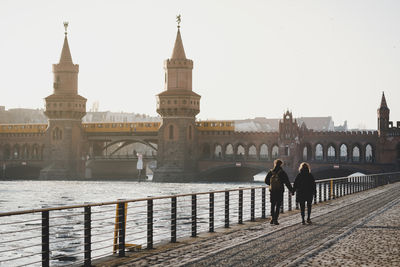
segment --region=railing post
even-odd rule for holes
[[[229,228],[229,191],[225,191],[225,228]]]
[[[91,267],[91,208],[90,206],[86,206],[85,208],[84,206],[84,266],[87,267]]]
[[[322,202],[322,184],[320,183],[318,184],[319,192],[319,202]]]
[[[48,267],[50,264],[50,257],[49,238],[49,211],[43,211],[42,214],[42,266],[44,267]]]
[[[192,196],[192,228],[191,235],[192,237],[196,237],[197,235],[197,197],[194,193]]]
[[[280,213],[282,213],[283,215],[284,211],[284,200],[285,202],[284,198],[285,199],[283,196],[281,205],[280,209]]]
[[[333,184],[332,180],[330,180],[328,186],[328,192],[329,190],[328,194],[329,192],[328,196],[328,200],[331,200],[332,194],[332,182]]]
[[[253,221],[254,223],[255,219],[255,190],[253,187],[251,190],[251,221]]]
[[[175,243],[176,242],[177,232],[177,199],[176,197],[172,197],[171,200],[171,243]]]
[[[125,207],[126,203],[118,203],[118,222],[119,232],[118,230],[119,235],[118,240],[118,248],[120,258],[125,256]]]
[[[327,184],[324,180],[324,202],[327,201]]]
[[[292,209],[292,197],[291,192],[288,192],[288,211],[291,211]]]
[[[209,232],[214,232],[214,193],[210,193],[209,196]]]
[[[266,189],[264,186],[262,189],[262,218],[265,219],[266,217]]]
[[[153,201],[152,199],[148,199],[147,202],[147,249],[152,249],[153,247]]]
[[[340,196],[339,192],[341,191],[339,191],[340,187],[339,189],[340,185],[340,180],[336,180],[335,182],[336,186],[336,198],[339,198]]]
[[[239,190],[239,195],[238,212],[238,222],[239,224],[243,224],[243,190]]]

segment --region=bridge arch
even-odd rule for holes
[[[18,144],[14,144],[12,151],[12,158],[15,159],[19,159],[20,157],[20,145]]]
[[[224,150],[224,158],[231,159],[233,159],[234,155],[234,148],[232,144],[231,143],[227,143],[226,145],[225,143]]]
[[[362,158],[362,154],[361,145],[358,143],[354,143],[356,144],[353,144],[352,148],[352,152],[351,156],[352,154],[351,160],[356,163],[361,162]]]
[[[324,148],[322,144],[321,143],[317,143],[315,146],[314,150],[315,152],[315,160],[318,161],[323,161],[324,159]]]
[[[371,163],[374,162],[375,154],[374,148],[373,148],[372,144],[368,143],[365,145],[364,152],[365,150],[364,158],[365,162]]]
[[[34,159],[38,159],[40,158],[39,153],[39,149],[40,149],[38,144],[36,143],[32,145],[31,158]]]
[[[301,157],[303,161],[308,161],[312,160],[312,151],[311,144],[309,143],[305,143],[301,146],[302,148],[300,152],[301,152]]]
[[[327,155],[327,161],[332,162],[334,162],[336,160],[336,156],[337,152],[335,144],[331,143],[328,144]]]
[[[214,158],[221,159],[222,159],[222,145],[218,143],[217,142],[214,146]]]
[[[115,154],[122,149],[127,146],[135,143],[139,143],[153,149],[151,150],[157,152],[158,149],[152,144],[151,140],[130,139],[120,139],[122,140],[118,140],[108,143],[100,149],[101,148],[97,148],[98,151],[101,151],[101,154],[108,149],[111,148],[117,144],[120,144],[117,148],[109,153],[107,151],[107,156],[111,156]],[[95,157],[98,154],[94,154]]]
[[[30,157],[30,147],[29,145],[25,143],[25,144],[22,145],[21,154],[21,159],[29,159]]]
[[[252,144],[249,144],[247,152],[248,158],[249,159],[257,159],[257,149],[255,145],[256,144],[250,143]]]
[[[236,153],[235,157],[238,159],[243,159],[245,156],[246,151],[244,145],[241,143],[237,143],[235,149]]]
[[[347,162],[349,158],[349,156],[348,158],[349,152],[348,145],[344,143],[341,143],[339,149],[339,158],[340,162]]]
[[[279,146],[277,144],[273,144],[275,145],[272,145],[271,152],[271,159],[274,160],[278,158],[279,156]]]
[[[259,150],[259,158],[263,160],[268,160],[269,156],[269,154],[268,145],[264,143],[260,145]]]

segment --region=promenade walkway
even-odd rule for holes
[[[129,253],[127,257],[122,258],[114,257],[109,257],[101,263],[97,262],[95,266],[245,266],[392,266],[400,266],[400,183],[396,183],[374,189],[347,196],[313,206],[312,225],[301,225],[299,211],[287,212],[281,216],[279,226],[269,225],[269,219],[250,222],[227,229],[216,229],[216,233],[202,234],[198,237],[181,240],[173,244],[158,245],[155,249]]]

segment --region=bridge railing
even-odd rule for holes
[[[203,232],[213,232],[220,228],[227,228],[233,225],[265,218],[269,213],[268,188],[263,186],[216,191],[175,195],[109,202],[46,208],[31,210],[0,213],[0,262],[7,266],[40,265],[44,266],[57,265],[77,265],[90,266],[93,262],[106,256],[124,257],[127,252],[132,253],[136,250],[145,249],[152,249],[155,245],[165,242],[177,242],[178,238],[185,237],[194,237]],[[373,188],[385,184],[400,181],[400,173],[388,173],[382,174],[340,178],[317,181],[317,194],[313,202],[317,203]],[[293,210],[296,206],[291,195],[286,192],[284,202],[281,208],[282,212]]]

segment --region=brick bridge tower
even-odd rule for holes
[[[83,152],[84,142],[84,135],[82,127],[82,118],[86,113],[86,99],[78,94],[78,79],[79,65],[73,63],[68,43],[67,34],[67,29],[68,23],[65,22],[65,37],[59,64],[53,64],[54,81],[53,86],[54,89],[53,94],[45,98],[45,115],[48,117],[49,125],[46,131],[47,137],[45,148],[46,161],[50,164],[40,171],[40,178],[47,179],[63,179],[83,177],[84,169]]]
[[[164,182],[176,182],[191,181],[195,176],[197,172],[197,131],[195,125],[195,117],[200,111],[200,96],[192,91],[192,77],[193,61],[186,58],[180,31],[180,16],[178,16],[178,30],[172,56],[164,62],[165,76],[165,91],[157,95],[157,112],[162,116],[162,124],[159,130],[158,137],[157,168],[154,173],[153,181]]]
[[[384,92],[383,92],[380,106],[377,111],[378,125],[378,132],[379,136],[384,136],[387,131],[389,128],[389,120],[390,110],[387,105]]]
[[[292,112],[286,111],[283,115],[282,121],[279,122],[279,137],[278,141],[279,145],[279,157],[283,159],[286,167],[291,170],[295,167],[294,165],[300,160],[297,152],[299,148],[299,132],[300,130],[296,119],[293,119]]]

